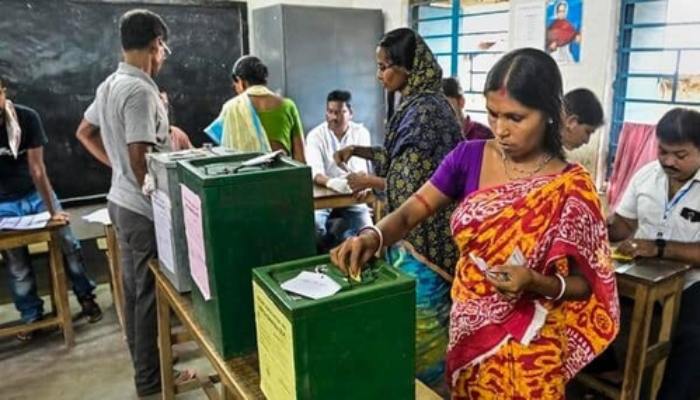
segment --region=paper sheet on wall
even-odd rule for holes
[[[545,4],[542,0],[537,0],[526,3],[518,4],[513,7],[512,14],[512,23],[513,29],[511,35],[511,47],[514,49],[528,47],[542,49],[545,41]]]
[[[210,290],[203,232],[203,226],[201,202],[199,196],[184,185],[180,183],[184,221],[188,246],[188,256],[190,264],[190,273],[195,283],[199,289],[205,300],[211,299],[211,295]]]
[[[169,270],[170,272],[175,273],[172,240],[171,202],[166,193],[161,190],[155,190],[151,197],[153,208],[154,222],[158,254],[158,258],[162,266]]]
[[[46,226],[51,217],[49,212],[46,211],[41,213],[16,217],[4,217],[0,218],[0,230],[30,230],[42,228]]]

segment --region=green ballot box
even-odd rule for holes
[[[331,262],[327,256],[319,256],[258,268],[253,271],[253,287],[262,391],[268,400],[355,399],[372,400],[413,399],[415,394],[415,280],[382,261],[376,261],[364,270],[361,283],[347,280]],[[308,293],[301,295],[289,291],[292,281],[296,281],[294,287],[316,292],[324,290],[324,280],[332,280],[339,291],[331,296],[316,299]]]
[[[285,157],[250,153],[227,156],[183,161],[179,163],[184,222],[188,246],[188,255],[193,286],[192,293],[194,311],[198,321],[211,338],[216,348],[225,359],[255,350],[255,331],[251,279],[251,268],[315,255],[312,182],[309,167]]]

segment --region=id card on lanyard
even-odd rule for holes
[[[671,233],[672,228],[669,219],[675,207],[679,204],[692,188],[696,181],[692,180],[694,181],[689,182],[688,186],[684,188],[675,194],[669,203],[667,196],[666,197],[666,202],[662,219],[659,231],[657,233],[657,238],[662,239],[668,239]]]

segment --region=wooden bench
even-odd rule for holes
[[[218,400],[240,399],[249,400],[264,400],[265,398],[260,389],[260,378],[257,354],[251,354],[246,356],[225,360],[219,355],[205,332],[195,320],[191,302],[189,295],[183,295],[178,293],[159,268],[157,260],[153,260],[148,264],[155,276],[158,317],[159,344],[163,400],[172,400],[176,394],[198,389],[203,390],[209,399]],[[174,385],[172,354],[171,313],[178,317],[186,331],[209,361],[216,371],[216,375],[199,377],[194,383],[178,386]],[[441,400],[439,396],[420,382],[416,380],[416,400]],[[217,383],[221,383],[220,392],[213,386]]]
[[[617,282],[620,296],[634,300],[628,344],[626,348],[622,387],[617,387],[601,380],[590,374],[581,373],[575,378],[581,383],[600,392],[609,398],[627,400],[639,400],[643,376],[648,367],[653,369],[649,398],[655,398],[663,377],[665,363],[670,351],[671,340],[679,311],[685,272],[690,269],[688,265],[654,259],[644,259],[624,265],[617,264]],[[654,342],[651,337],[651,326],[655,303],[660,303],[662,308],[661,323],[658,337]]]
[[[0,329],[0,337],[12,336],[22,333],[26,333],[55,326],[62,330],[66,346],[71,348],[74,344],[74,336],[71,313],[69,307],[66,278],[63,262],[63,256],[60,245],[59,229],[68,224],[64,222],[50,222],[47,226],[41,229],[22,231],[6,231],[0,232],[0,250],[6,250],[19,247],[43,243],[47,243],[49,254],[49,260],[51,292],[52,316],[44,318],[36,322],[25,324],[19,322]]]

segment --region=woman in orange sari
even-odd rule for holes
[[[454,202],[459,203],[451,219],[452,235],[460,251],[451,293],[453,303],[450,318],[450,341],[447,356],[447,379],[453,399],[564,399],[566,382],[612,342],[619,329],[619,307],[604,218],[592,179],[582,166],[565,162],[561,138],[562,82],[556,63],[541,50],[519,49],[504,56],[489,73],[484,91],[490,124],[495,140],[463,142],[448,155],[430,180],[398,209],[379,222],[375,228],[368,228],[331,251],[332,260],[341,268],[355,275],[378,249],[394,243],[435,211]]]

